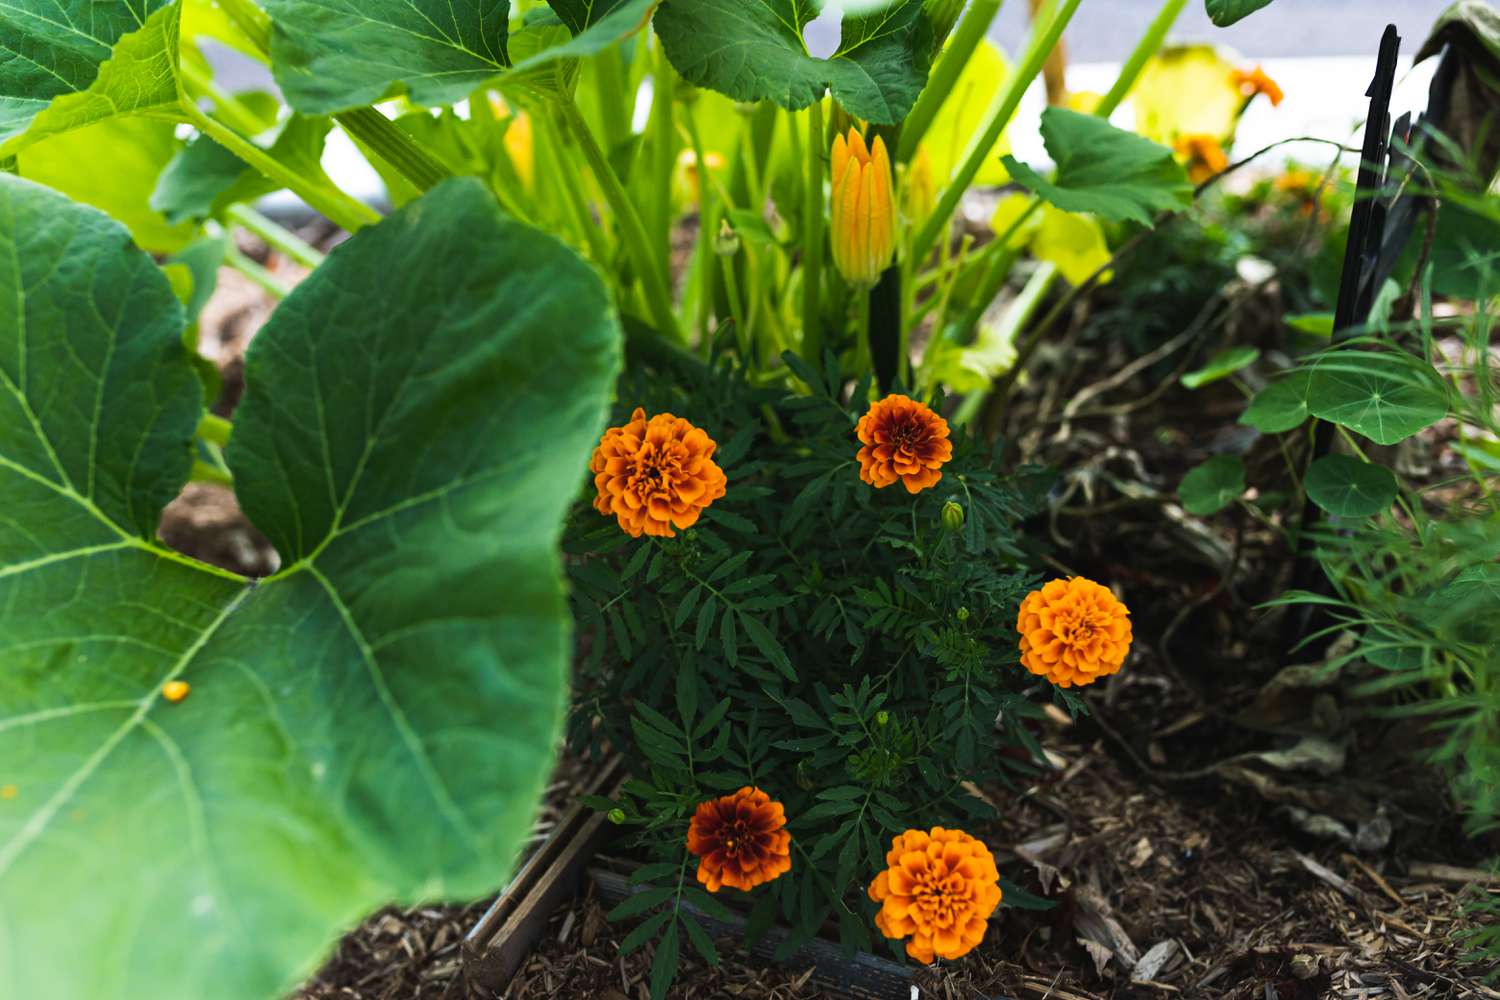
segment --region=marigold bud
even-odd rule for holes
[[[889,722],[890,717],[888,712],[884,710],[881,710],[876,713],[875,720],[877,724],[882,727],[886,726]]]
[[[187,682],[180,680],[172,680],[163,685],[162,692],[163,697],[169,702],[174,703],[180,702],[187,697],[191,689]]]
[[[835,136],[831,157],[832,194],[830,239],[835,266],[848,282],[872,287],[893,258],[896,238],[891,166],[883,139],[877,136],[868,148],[860,133],[851,127],[846,135]]]
[[[955,501],[950,500],[944,504],[941,514],[942,523],[945,529],[952,532],[958,532],[965,524],[965,511],[962,505]]]
[[[968,621],[970,617],[970,613],[967,607],[960,607],[956,613],[956,618],[960,623],[964,623]]]
[[[613,808],[607,814],[607,818],[609,822],[615,825],[622,825],[626,819],[626,814],[621,808]]]

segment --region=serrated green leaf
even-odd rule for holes
[[[625,955],[639,949],[664,924],[674,916],[673,911],[665,910],[653,915],[630,932],[620,943],[620,954]]]
[[[1310,414],[1343,426],[1383,445],[1394,444],[1441,420],[1448,412],[1447,385],[1428,362],[1400,352],[1342,350],[1321,355],[1309,369],[1308,404]]]
[[[0,9],[0,52],[12,57],[0,60],[0,157],[12,155],[32,143],[119,116],[174,108],[180,100],[177,76],[179,5],[143,1],[137,7],[121,2],[22,0]]]
[[[1306,369],[1296,369],[1273,381],[1256,395],[1240,418],[1240,423],[1257,429],[1265,433],[1280,433],[1294,429],[1306,421],[1310,415],[1308,400],[1310,383],[1310,372]]]
[[[651,992],[652,1000],[664,1000],[666,993],[677,973],[679,952],[679,938],[678,923],[674,921],[658,944],[653,958],[651,970]]]
[[[670,62],[687,80],[740,101],[768,100],[795,111],[821,99],[831,85],[834,98],[855,117],[891,125],[905,118],[925,83],[931,56],[932,31],[921,0],[897,0],[869,13],[844,15],[839,47],[829,60],[810,56],[802,37],[805,26],[817,16],[821,5],[813,0],[664,0],[655,17],[655,28]]]
[[[690,916],[684,916],[681,922],[688,932],[688,936],[695,949],[708,965],[716,967],[719,963],[719,957],[715,946],[711,938],[698,922]]]
[[[705,600],[698,614],[694,637],[694,648],[701,650],[706,642],[716,614],[718,605],[715,599]]]
[[[1099,117],[1052,106],[1043,113],[1041,130],[1046,148],[1057,167],[1053,179],[1047,179],[1009,155],[1001,159],[1014,180],[1064,211],[1093,213],[1114,222],[1133,221],[1152,227],[1155,213],[1179,210],[1191,204],[1193,189],[1170,149],[1130,132],[1117,129]]]
[[[540,45],[529,34],[529,27],[511,38],[513,65],[498,82],[502,88],[520,85],[545,92],[570,90],[574,77],[573,67],[577,61],[597,54],[625,40],[646,27],[659,0],[610,0],[591,4],[585,0],[558,0],[550,3],[572,34],[560,43]]]
[[[1186,511],[1199,516],[1207,516],[1216,513],[1231,503],[1245,491],[1245,470],[1241,457],[1233,455],[1216,455],[1189,471],[1184,477],[1179,489],[1179,495]]]
[[[743,615],[741,619],[746,635],[756,647],[777,669],[791,680],[796,681],[796,673],[790,662],[784,649],[779,641],[762,622],[750,615]]]
[[[1189,389],[1196,389],[1228,377],[1255,362],[1260,356],[1260,350],[1246,345],[1227,349],[1216,354],[1201,368],[1180,377],[1180,384]]]
[[[570,638],[555,541],[602,420],[619,360],[618,325],[593,270],[553,238],[504,218],[478,182],[454,181],[350,240],[284,302],[251,346],[229,459],[247,516],[278,545],[285,568],[258,585],[158,548],[154,539],[161,508],[184,484],[203,400],[182,342],[183,313],[162,273],[114,221],[16,177],[0,178],[0,509],[0,759],[10,762],[15,790],[0,809],[0,995],[23,997],[208,997],[236,1000],[282,995],[362,913],[395,900],[482,896],[504,879],[530,826],[562,720]],[[190,682],[190,696],[175,705],[161,695],[168,679]],[[118,952],[121,914],[131,914],[129,955]],[[17,920],[16,900],[49,900]]]
[[[613,921],[635,916],[674,898],[676,891],[675,885],[666,887],[650,888],[629,895],[606,914],[607,919]]]
[[[264,5],[273,22],[271,61],[275,79],[290,105],[303,113],[323,115],[368,105],[404,93],[418,105],[435,106],[461,100],[509,66],[507,43],[510,0],[266,0]]]
[[[1232,25],[1250,14],[1269,5],[1272,0],[1205,0],[1205,8],[1210,18],[1217,27],[1226,27]]]
[[[1305,481],[1308,497],[1326,512],[1339,517],[1366,517],[1388,509],[1400,489],[1395,476],[1387,467],[1366,462],[1348,455],[1333,454],[1321,457],[1310,465]]]

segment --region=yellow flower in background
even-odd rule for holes
[[[1186,167],[1190,181],[1194,184],[1200,184],[1226,169],[1229,164],[1229,160],[1218,139],[1211,135],[1184,135],[1177,140],[1174,146],[1176,152]]]
[[[673,178],[673,191],[674,201],[683,204],[697,206],[701,198],[700,173],[697,155],[694,150],[684,149],[678,156]],[[722,154],[713,150],[709,150],[704,153],[704,159],[708,172],[712,175],[720,174],[727,166],[727,162]]]
[[[1279,106],[1284,96],[1283,91],[1277,83],[1265,73],[1262,66],[1258,65],[1251,71],[1234,70],[1231,74],[1231,81],[1247,100],[1263,94],[1267,97],[1273,106]]]
[[[834,263],[845,279],[854,284],[873,285],[894,257],[896,218],[890,161],[884,142],[878,135],[869,147],[858,131],[851,127],[846,136],[836,136],[831,155],[832,194],[830,238]]]
[[[1180,137],[1191,135],[1232,136],[1244,100],[1231,76],[1235,68],[1210,45],[1168,46],[1148,61],[1131,95],[1136,117],[1136,132],[1157,142],[1172,146]]]
[[[1095,114],[1105,95],[1092,91],[1070,91],[1066,98],[1066,108],[1082,114]]]
[[[1070,213],[1045,203],[1039,212],[1033,212],[1008,240],[1009,245],[1017,250],[1026,249],[1037,259],[1052,263],[1071,285],[1080,285],[1110,260],[1110,255],[1103,230],[1097,219],[1088,214]],[[997,239],[1005,233],[1028,211],[1032,198],[1022,195],[1009,195],[1000,200],[991,219],[991,225]],[[1113,279],[1111,271],[1100,277],[1100,285]]]
[[[903,210],[908,224],[912,226],[920,226],[932,212],[936,204],[936,189],[929,155],[925,145],[919,147],[911,162],[905,166],[901,189]]]
[[[506,125],[502,141],[504,150],[511,161],[522,184],[529,188],[533,187],[535,176],[534,138],[532,122],[527,112],[518,108],[513,108],[498,94],[491,92],[489,96],[490,107],[496,118]]]

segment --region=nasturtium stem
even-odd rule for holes
[[[823,118],[821,101],[814,101],[808,109],[808,141],[805,153],[806,171],[803,195],[802,296],[803,315],[802,358],[815,369],[821,368],[823,342],[820,313],[821,272],[823,244]]]
[[[291,232],[246,204],[236,204],[229,207],[226,213],[227,218],[263,240],[267,244],[301,265],[314,270],[324,261],[325,255]]]
[[[179,103],[186,120],[200,131],[276,182],[288,188],[337,225],[352,233],[362,227],[379,221],[381,216],[368,206],[339,191],[312,182],[230,128],[203,112],[192,100],[185,98]]]
[[[420,147],[394,122],[371,106],[335,114],[334,118],[350,135],[376,154],[413,184],[420,191],[424,192],[453,174],[447,166]]]
[[[913,253],[917,260],[924,260],[947,228],[950,219],[962,197],[991,153],[1002,132],[1013,116],[1025,92],[1038,74],[1082,0],[1062,0],[1060,8],[1047,24],[1034,35],[1021,62],[1013,72],[1000,99],[992,109],[983,129],[972,141],[963,162],[949,182],[935,208],[913,242]]]
[[[201,418],[195,434],[204,440],[222,448],[227,446],[232,430],[232,422],[211,413],[205,413]]]
[[[1115,82],[1094,111],[1097,116],[1107,119],[1125,98],[1136,82],[1146,63],[1160,48],[1167,34],[1186,5],[1187,0],[1166,0],[1124,64]]]
[[[991,23],[1001,7],[1003,0],[975,0],[969,6],[934,68],[914,107],[902,125],[897,158],[899,162],[909,162],[942,106],[952,92],[974,52],[984,39]]]
[[[653,322],[661,335],[678,342],[682,339],[661,264],[654,256],[643,224],[630,198],[597,142],[573,99],[566,96],[555,105],[573,133],[614,215],[638,278],[641,283]]]

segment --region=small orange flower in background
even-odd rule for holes
[[[831,176],[830,239],[834,264],[846,280],[857,285],[874,285],[893,258],[896,238],[896,216],[890,160],[883,139],[877,136],[869,148],[858,131],[851,127],[846,136],[836,136],[831,150]]]
[[[684,530],[693,525],[706,507],[726,493],[726,476],[712,458],[717,445],[706,433],[686,420],[665,412],[647,419],[642,408],[636,407],[628,424],[606,430],[589,463],[598,493],[593,505],[601,514],[615,515],[621,528],[634,537],[646,535],[674,537],[673,527]]]
[[[785,829],[786,819],[783,806],[758,789],[746,786],[731,794],[699,804],[691,821],[687,837],[687,850],[701,859],[696,878],[712,893],[726,886],[747,891],[758,885],[771,881],[790,870],[790,833]]]
[[[1022,663],[1031,673],[1046,677],[1059,687],[1082,686],[1119,671],[1133,640],[1128,608],[1106,587],[1082,577],[1052,580],[1023,600],[1017,619]]]
[[[1208,135],[1189,135],[1178,138],[1175,144],[1175,151],[1185,162],[1190,181],[1195,184],[1200,184],[1227,168],[1229,164],[1229,160],[1218,139]]]
[[[926,405],[899,394],[893,394],[873,403],[857,424],[857,436],[862,445],[857,454],[861,479],[872,486],[883,488],[900,480],[909,493],[914,494],[937,483],[943,476],[939,468],[953,457],[948,423]]]
[[[1262,93],[1268,98],[1273,106],[1279,106],[1284,96],[1283,91],[1277,83],[1267,75],[1261,66],[1257,65],[1253,71],[1234,70],[1231,75],[1232,82],[1248,100]]]
[[[993,856],[984,844],[962,831],[933,827],[929,833],[912,829],[894,838],[886,859],[889,868],[879,873],[867,890],[871,899],[883,904],[874,921],[884,937],[893,939],[910,938],[905,948],[909,957],[928,964],[936,958],[955,959],[969,952],[984,939],[988,919],[1003,898]]]

